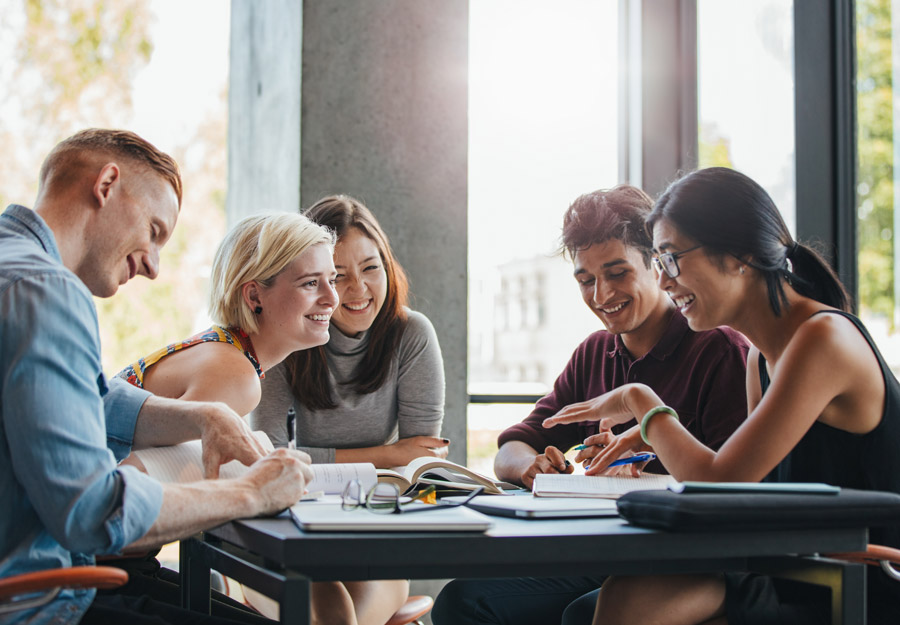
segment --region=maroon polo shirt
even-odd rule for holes
[[[541,453],[550,444],[564,452],[598,431],[598,421],[559,425],[548,430],[542,427],[543,421],[568,405],[591,399],[627,383],[637,382],[646,384],[656,392],[665,404],[675,409],[682,424],[699,440],[712,449],[718,449],[747,416],[745,373],[749,343],[743,335],[727,327],[701,332],[693,332],[680,312],[674,311],[662,339],[645,355],[637,360],[632,358],[620,337],[604,330],[593,333],[576,349],[566,367],[554,384],[553,391],[538,402],[533,411],[523,422],[513,425],[499,435],[498,445],[515,440],[524,442]],[[665,471],[658,460],[646,466],[651,473]],[[633,426],[637,422],[633,421],[612,428],[617,433]]]

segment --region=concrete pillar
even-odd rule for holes
[[[302,4],[293,0],[268,0],[264,2],[233,0],[231,16],[228,150],[228,194],[226,200],[226,210],[229,226],[244,216],[260,212],[297,210],[300,205],[300,169]]]
[[[435,325],[443,351],[447,384],[447,399],[443,435],[452,440],[451,460],[466,462],[467,275],[467,119],[468,3],[464,0],[340,0],[296,2],[291,0],[232,0],[231,73],[229,103],[229,181],[227,207],[230,222],[251,212],[307,207],[325,194],[344,193],[357,197],[373,210],[390,238],[395,254],[410,276],[412,307],[426,314]]]
[[[466,0],[337,0],[300,2],[292,0],[232,0],[231,69],[229,100],[229,164],[227,210],[229,223],[255,211],[306,208],[324,194],[343,193],[355,196],[372,209],[389,236],[395,254],[409,275],[413,307],[427,315],[435,326],[443,352],[447,395],[443,435],[452,440],[450,459],[466,463],[467,345],[467,138],[468,4]],[[444,580],[415,580],[411,593],[437,595]]]
[[[325,194],[345,193],[360,199],[375,213],[390,238],[395,254],[409,275],[414,308],[426,314],[436,327],[444,356],[447,397],[443,434],[452,440],[451,459],[464,464],[466,456],[467,276],[467,116],[468,6],[466,0],[331,0],[305,2],[303,17],[301,203],[305,208]]]

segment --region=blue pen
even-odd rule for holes
[[[609,464],[608,467],[615,467],[633,463],[649,461],[655,459],[656,455],[652,453],[641,453],[629,457],[620,459]]]
[[[590,446],[585,444],[582,444],[575,446],[573,449],[578,451],[586,449]]]

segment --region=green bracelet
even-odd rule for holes
[[[651,445],[651,444],[647,437],[647,428],[651,418],[657,414],[662,412],[667,413],[674,417],[677,420],[679,420],[678,416],[675,410],[667,406],[658,406],[648,411],[641,420],[640,429],[641,438],[646,444]]]

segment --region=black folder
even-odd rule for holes
[[[731,530],[848,528],[889,526],[900,524],[900,495],[890,492],[841,489],[837,495],[804,494],[738,493],[677,493],[666,490],[642,491],[631,492],[618,499],[617,506],[620,516],[637,526],[680,532],[718,532]]]

